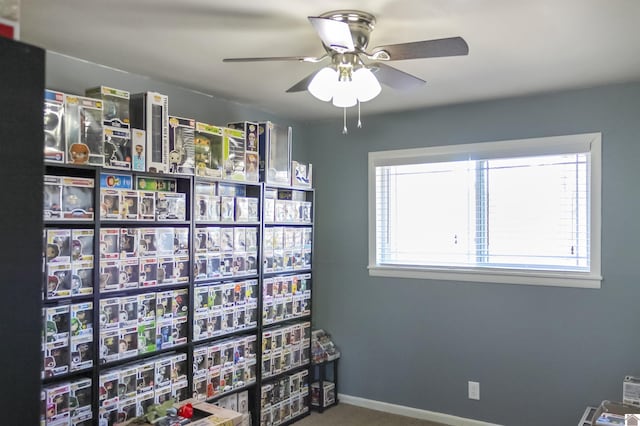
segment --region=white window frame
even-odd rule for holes
[[[368,268],[370,276],[462,281],[584,288],[600,288],[602,280],[601,271],[601,133],[582,134],[491,142],[410,149],[370,152],[368,156],[368,213],[369,263]],[[513,270],[494,268],[453,267],[389,266],[376,264],[377,241],[376,226],[376,167],[384,166],[442,161],[452,161],[464,159],[491,158],[561,154],[569,152],[590,152],[590,195],[591,199],[590,212],[591,227],[590,232],[590,272],[545,271],[533,270]]]

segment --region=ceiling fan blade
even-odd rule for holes
[[[326,46],[340,53],[351,52],[355,50],[355,49],[349,25],[346,23],[329,18],[315,17],[308,17],[322,41]]]
[[[426,81],[398,69],[385,64],[377,62],[371,65],[371,70],[379,81],[379,82],[397,90],[408,90],[415,89],[426,83]]]
[[[375,47],[371,56],[383,59],[378,52],[387,52],[389,58],[386,60],[401,60],[440,57],[468,55],[469,49],[465,40],[461,37],[454,37],[441,39],[412,42]]]
[[[299,92],[307,90],[309,84],[313,78],[320,70],[317,70],[312,73],[301,80],[285,91],[288,93]]]
[[[224,58],[222,62],[255,62],[278,61],[287,61],[310,62],[318,62],[324,58],[324,56],[319,58],[312,57],[296,56],[285,56],[283,57],[257,57],[235,58]]]

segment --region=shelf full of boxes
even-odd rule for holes
[[[308,381],[303,366],[308,365],[311,298],[311,198],[304,207],[290,195],[311,194],[311,166],[291,161],[291,130],[272,123],[237,122],[221,127],[168,115],[168,97],[152,92],[131,95],[125,91],[102,86],[87,90],[85,97],[46,90],[44,115],[46,164],[43,247],[42,424],[92,424],[93,418],[113,425],[146,414],[151,408],[172,398],[177,402],[192,398],[210,401],[247,413],[256,425],[261,417],[261,383],[272,375],[263,367],[264,327],[278,322],[281,337],[289,326],[292,338],[282,341],[278,348],[280,368],[269,371],[288,371],[298,385],[290,404],[290,413],[307,414]],[[283,238],[276,245],[275,258],[283,261],[265,276],[263,207],[276,203],[279,190],[294,209],[308,212],[275,231]],[[270,299],[267,310],[275,314],[263,322],[264,298]],[[291,325],[286,322],[293,318],[308,320]],[[278,186],[275,195],[266,185]]]

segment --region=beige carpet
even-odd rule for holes
[[[325,425],[340,426],[357,426],[361,425],[372,426],[444,426],[442,424],[372,410],[342,403],[339,404],[326,410],[322,413],[312,412],[312,414],[295,423],[296,426],[321,426]]]

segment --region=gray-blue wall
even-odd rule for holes
[[[314,325],[331,331],[342,352],[340,393],[507,425],[576,425],[586,405],[598,404],[602,399],[621,400],[623,376],[640,372],[640,276],[638,272],[640,231],[638,216],[640,209],[640,84],[627,84],[545,95],[444,107],[384,116],[363,116],[364,128],[358,131],[352,123],[349,136],[341,136],[341,119],[305,126],[304,138],[313,167],[316,192],[314,272]],[[367,271],[367,153],[371,151],[580,133],[603,132],[602,288],[597,290],[409,279],[371,278]],[[467,400],[467,380],[481,382],[481,400]]]

